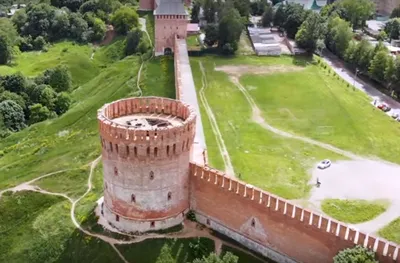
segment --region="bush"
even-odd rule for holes
[[[333,262],[336,263],[377,263],[379,262],[375,260],[375,253],[359,245],[356,246],[352,248],[348,248],[341,251],[333,258]]]
[[[196,219],[196,218],[195,214],[193,210],[189,210],[187,214],[186,213],[186,218],[191,221],[194,222],[198,221]]]
[[[38,103],[29,107],[30,113],[29,119],[29,123],[31,124],[43,121],[51,117],[51,113],[47,107]]]
[[[47,44],[45,40],[42,36],[38,36],[33,42],[33,48],[36,50],[42,50],[45,46]]]
[[[1,118],[5,128],[13,132],[15,132],[23,129],[26,127],[24,113],[22,107],[15,102],[11,100],[7,100],[0,103],[0,112]]]

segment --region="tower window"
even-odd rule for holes
[[[133,193],[131,196],[131,202],[135,203],[136,201],[135,195]]]
[[[169,155],[169,153],[170,149],[169,144],[166,149],[167,155]]]
[[[210,219],[207,219],[206,222],[207,225],[210,225]]]
[[[117,167],[114,167],[114,175],[117,176],[118,176],[118,171]]]
[[[253,218],[251,222],[251,226],[254,227],[255,227],[255,219]]]
[[[109,143],[110,147],[110,151],[112,152],[113,151],[113,147],[112,142]]]
[[[115,145],[116,150],[117,154],[119,151],[118,144]]]
[[[129,154],[129,146],[127,144],[126,148],[126,152],[128,156]]]
[[[150,147],[147,147],[147,156],[150,156]]]
[[[172,197],[172,193],[170,191],[168,194],[168,200],[171,200]]]
[[[176,154],[176,144],[173,144],[173,153]]]
[[[156,158],[158,155],[158,149],[156,146],[154,149],[154,154]]]
[[[153,180],[154,178],[154,172],[152,171],[150,171],[150,180]]]
[[[156,222],[152,221],[150,226],[153,228],[155,227],[155,223]]]
[[[137,157],[137,147],[134,147],[134,156]]]
[[[116,221],[119,222],[119,215],[116,215]]]

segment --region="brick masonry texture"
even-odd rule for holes
[[[219,232],[221,232],[238,241],[249,248],[279,262],[292,262],[291,260],[298,262],[332,262],[332,258],[341,250],[359,244],[364,246],[376,252],[379,262],[400,262],[399,249],[397,245],[354,230],[342,223],[322,216],[292,204],[288,201],[256,188],[248,184],[225,176],[222,172],[206,167],[191,164],[190,169],[191,192],[190,190],[191,207],[205,224]]]
[[[104,205],[107,209],[105,216],[109,222],[128,232],[141,232],[153,229],[170,227],[182,222],[183,218],[182,214],[189,208],[189,173],[190,151],[194,138],[196,116],[193,109],[179,101],[168,99],[151,97],[123,99],[106,105],[98,111],[98,116],[102,149],[103,170],[104,178]],[[155,117],[159,114],[182,119],[182,122],[172,127],[139,129],[114,122],[113,119],[124,116],[135,116],[135,114]],[[132,220],[132,225],[127,227],[126,220]]]

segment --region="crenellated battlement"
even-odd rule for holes
[[[119,100],[105,106],[98,111],[99,128],[101,137],[101,144],[104,151],[118,156],[124,158],[164,158],[170,156],[178,155],[183,152],[189,151],[194,139],[196,115],[193,109],[180,101],[165,98],[149,97],[131,98]],[[148,126],[150,125],[137,127],[129,125],[117,120],[125,116],[161,122],[169,123],[168,127]]]
[[[220,197],[224,196],[230,202],[235,203],[235,209],[240,209],[239,203],[248,210],[243,212],[250,218],[260,213],[267,217],[273,218],[274,221],[284,223],[284,227],[290,228],[295,226],[301,233],[316,237],[322,243],[329,247],[332,251],[332,255],[327,255],[331,258],[341,249],[357,245],[361,245],[376,252],[380,262],[400,262],[400,247],[396,244],[375,236],[363,233],[343,223],[300,207],[286,200],[251,185],[230,177],[219,171],[208,167],[203,167],[192,163],[190,166],[190,171],[192,186],[194,185],[192,196],[193,209],[215,220],[221,224],[234,229],[240,233],[240,229],[235,229],[234,224],[230,224],[231,216],[225,216],[220,218],[216,218],[219,212],[209,211],[201,211],[210,204],[200,204],[205,200],[217,200],[218,207],[226,207],[230,206],[221,199],[214,196],[200,197],[196,192],[196,188],[211,188],[220,193]],[[293,258],[300,261],[307,262],[313,262],[305,259],[312,254],[304,250],[304,255],[294,254]],[[282,253],[291,256],[291,250],[277,246]],[[270,240],[271,244],[263,244],[274,247],[274,240]],[[251,239],[251,234],[241,233]],[[265,230],[272,226],[264,225]],[[257,242],[257,237],[253,239]]]

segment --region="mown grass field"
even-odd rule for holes
[[[387,207],[389,206],[389,202],[382,200],[373,201],[361,200],[352,200],[330,199],[326,199],[322,201],[321,207],[323,212],[329,216],[342,222],[355,224],[369,221],[373,219],[381,214],[386,211]]]
[[[400,242],[400,217],[394,220],[389,224],[378,231],[379,235],[383,237],[388,240],[395,242],[399,244]]]
[[[289,58],[279,58],[261,59],[253,57],[247,57],[231,59],[211,57],[191,58],[191,65],[197,90],[200,90],[202,86],[199,62],[203,63],[206,73],[208,86],[204,93],[213,111],[224,140],[235,170],[235,174],[245,181],[264,189],[289,199],[296,199],[304,197],[308,194],[310,187],[308,183],[309,179],[308,171],[315,163],[324,158],[329,158],[333,160],[344,158],[324,149],[300,142],[296,140],[287,139],[269,132],[251,120],[251,108],[243,95],[237,87],[233,85],[225,73],[214,71],[214,65],[235,64],[254,64],[258,65],[271,64],[291,64]],[[204,107],[200,105],[208,153],[211,165],[224,170],[222,159]]]
[[[400,146],[400,125],[370,104],[371,100],[366,94],[347,86],[340,77],[334,77],[327,69],[314,65],[308,65],[303,71],[280,73],[269,75],[248,75],[241,78],[241,83],[247,88],[258,105],[262,110],[265,118],[275,127],[294,133],[322,141],[367,157],[377,157],[400,164],[400,157],[397,153]]]
[[[236,176],[240,173],[243,180],[286,198],[293,199],[306,197],[308,190],[309,169],[320,160],[327,158],[334,160],[346,159],[329,151],[270,133],[251,120],[251,109],[243,94],[239,90],[229,79],[226,73],[214,70],[214,67],[225,65],[233,66],[238,65],[271,66],[284,68],[288,66],[297,66],[299,70],[291,72],[279,72],[261,75],[248,74],[241,77],[240,82],[248,91],[260,109],[265,120],[273,126],[279,129],[318,140],[361,155],[374,156],[400,164],[400,157],[396,152],[400,145],[400,125],[372,106],[368,97],[360,91],[355,91],[340,79],[325,69],[310,61],[283,56],[274,58],[270,57],[238,56],[231,58],[222,58],[214,56],[192,57],[191,63],[197,90],[200,90],[202,86],[199,62],[204,64],[208,85],[205,94],[216,118],[235,169]],[[206,114],[201,104],[202,118],[211,165],[219,169],[225,168]]]

